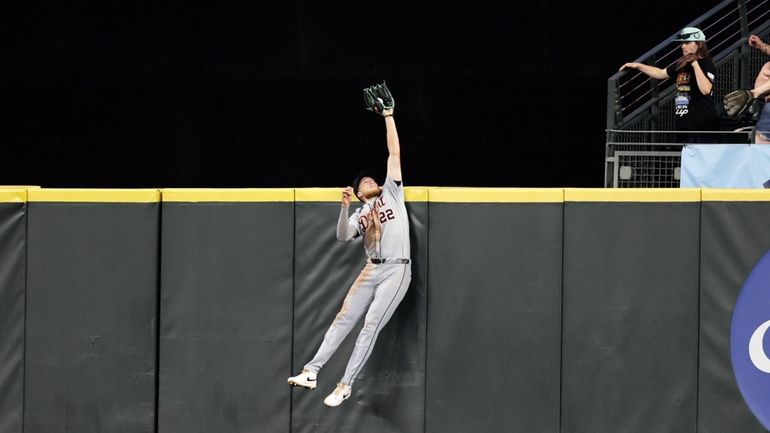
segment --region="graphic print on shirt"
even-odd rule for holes
[[[677,76],[677,94],[675,100],[675,115],[681,117],[685,115],[689,112],[690,96],[691,87],[690,84],[691,74],[682,70]]]

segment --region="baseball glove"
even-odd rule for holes
[[[723,101],[725,110],[728,115],[729,116],[734,119],[740,118],[749,108],[755,100],[749,90],[741,89],[729,93],[723,97]]]
[[[393,109],[395,104],[394,99],[385,82],[383,80],[383,83],[374,85],[367,88],[363,89],[363,93],[366,106],[366,109],[377,113],[382,114],[384,110]]]

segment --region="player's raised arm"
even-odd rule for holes
[[[385,82],[364,89],[364,97],[368,110],[381,114],[385,119],[387,143],[389,154],[387,165],[387,176],[397,182],[402,181],[402,176],[400,158],[400,145],[395,122],[393,115],[394,111],[394,99]]]
[[[402,179],[400,155],[400,145],[394,118],[392,113],[394,109],[390,109],[390,114],[385,114],[385,118],[387,143],[389,154],[387,165],[387,176],[399,183]]]

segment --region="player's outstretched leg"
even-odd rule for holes
[[[317,375],[315,372],[304,370],[300,374],[288,378],[288,384],[294,386],[298,386],[306,388],[313,390],[316,388],[317,379]]]
[[[342,383],[339,383],[333,392],[327,396],[324,400],[324,404],[330,407],[334,407],[339,406],[342,402],[350,397],[352,390],[350,386]]]
[[[374,273],[374,265],[367,265],[361,272],[359,276],[350,288],[340,311],[326,333],[322,343],[313,359],[303,367],[302,372],[296,376],[288,378],[288,384],[295,386],[300,386],[310,389],[315,389],[317,373],[326,363],[365,312],[373,297],[374,283],[372,277]]]
[[[378,288],[374,299],[366,315],[364,325],[359,334],[341,382],[352,386],[361,369],[371,354],[374,345],[380,332],[390,319],[407,292],[411,279],[411,269],[403,265],[387,265],[388,278]]]

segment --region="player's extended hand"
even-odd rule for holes
[[[349,186],[343,190],[342,195],[342,205],[346,207],[348,207],[350,204],[353,193],[353,188]]]
[[[366,106],[366,109],[382,115],[392,115],[395,104],[393,97],[385,82],[374,85],[367,88],[363,89],[363,94]]]

